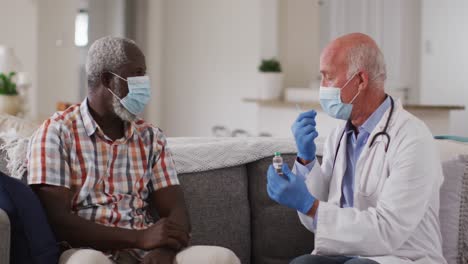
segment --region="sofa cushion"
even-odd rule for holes
[[[0,241],[0,263],[10,263],[9,259],[10,257],[10,223],[9,218],[7,214],[4,210],[0,208],[0,238],[2,238]]]
[[[250,225],[250,212],[248,198],[247,175],[245,166],[238,166],[222,169],[184,174],[180,174],[179,177],[183,190],[189,213],[192,226],[192,245],[213,245],[225,247],[231,249],[240,259],[242,263],[246,264],[250,263],[250,251],[251,245],[250,238],[251,234]]]
[[[444,182],[441,188],[440,195],[440,223],[443,242],[443,253],[445,258],[449,264],[455,264],[468,263],[468,154],[468,144],[464,143],[457,143],[453,141],[441,140],[437,141],[441,157],[444,176]]]
[[[266,186],[267,181],[266,176],[268,167],[272,162],[272,157],[268,157],[256,162],[251,163],[247,165],[247,169],[249,177],[249,195],[251,207],[252,229],[252,263],[260,263],[271,264],[288,263],[294,258],[301,255],[311,253],[314,247],[314,234],[304,228],[300,222],[296,211],[278,204],[270,199],[267,193]],[[292,166],[296,155],[283,155],[284,162]]]

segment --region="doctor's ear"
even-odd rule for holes
[[[364,91],[368,88],[369,82],[369,76],[367,72],[363,71],[362,71],[358,73],[358,81],[359,79],[358,88],[360,92]]]

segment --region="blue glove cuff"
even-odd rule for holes
[[[311,162],[315,160],[316,156],[314,155],[309,154],[311,155],[309,155],[298,152],[297,155],[300,158],[306,160],[311,161]]]
[[[310,194],[309,194],[305,200],[302,206],[298,211],[299,211],[304,214],[307,214],[309,212],[313,205],[316,199]]]

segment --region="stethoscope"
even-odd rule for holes
[[[386,138],[387,140],[385,147],[385,153],[387,153],[388,147],[390,143],[391,139],[390,135],[387,133],[388,127],[394,111],[394,102],[393,98],[389,95],[391,105],[390,110],[389,116],[387,118],[385,126],[383,130],[375,134],[372,138],[369,147],[370,148],[372,147],[377,137],[382,136]],[[339,142],[336,149],[333,163],[332,172],[333,172],[335,166],[336,160],[337,155],[340,148],[342,139],[346,131],[346,127],[345,127],[340,137]]]

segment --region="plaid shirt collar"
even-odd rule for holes
[[[111,139],[107,137],[97,123],[93,118],[89,110],[88,99],[89,98],[85,98],[83,102],[81,103],[80,107],[80,111],[82,118],[85,130],[88,136],[90,137],[97,132],[98,134],[108,140],[112,141]],[[133,137],[134,130],[136,130],[136,128],[134,122],[126,122],[124,123],[125,127],[125,138],[123,138],[116,141],[118,141],[122,140],[124,142]]]

